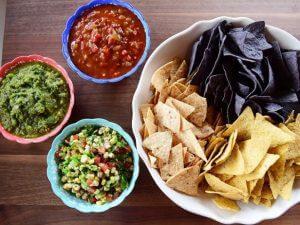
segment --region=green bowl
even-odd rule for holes
[[[137,151],[133,141],[131,137],[118,125],[114,123],[108,121],[104,119],[84,119],[79,121],[64,128],[62,132],[55,138],[53,142],[50,150],[47,156],[47,176],[54,194],[62,200],[64,204],[79,211],[84,213],[99,212],[103,212],[107,210],[120,204],[132,191],[135,185],[139,172],[139,159]],[[113,201],[100,206],[95,204],[90,203],[81,199],[77,198],[68,192],[63,189],[60,182],[60,178],[58,172],[58,168],[57,164],[55,160],[55,153],[58,149],[59,145],[70,135],[85,125],[91,125],[106,126],[111,128],[119,133],[128,143],[132,150],[133,160],[133,164],[134,168],[132,177],[129,185],[127,189],[123,191],[119,197]]]

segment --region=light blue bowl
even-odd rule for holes
[[[120,204],[132,191],[135,185],[139,172],[139,159],[138,154],[133,141],[131,137],[118,125],[114,123],[108,121],[104,119],[83,119],[64,128],[62,132],[55,138],[53,142],[50,150],[47,156],[47,176],[50,182],[53,193],[57,196],[62,200],[64,204],[81,212],[87,213],[96,212],[103,212],[107,210]],[[93,204],[89,203],[74,196],[68,192],[63,189],[60,182],[60,178],[58,174],[58,169],[57,164],[55,160],[55,153],[60,145],[65,139],[67,137],[77,130],[86,125],[93,125],[106,126],[111,128],[119,133],[125,139],[132,149],[134,170],[133,169],[133,174],[128,188],[122,192],[118,198],[113,201],[100,206]]]
[[[147,55],[149,51],[151,42],[150,37],[150,30],[148,25],[145,19],[142,14],[139,10],[129,3],[121,0],[94,0],[89,3],[78,8],[72,16],[67,20],[66,27],[62,34],[62,52],[70,68],[82,78],[86,80],[94,82],[99,84],[112,83],[118,82],[134,74],[143,63],[146,59]],[[144,28],[146,36],[146,43],[145,47],[144,52],[141,57],[137,64],[128,72],[119,77],[115,78],[107,79],[95,78],[87,74],[82,72],[72,61],[69,53],[68,44],[69,34],[73,24],[76,19],[81,16],[83,12],[87,10],[96,6],[102,5],[106,5],[108,4],[116,5],[124,7],[128,9],[136,15],[141,22]]]

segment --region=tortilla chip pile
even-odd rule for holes
[[[223,125],[221,115],[215,113],[207,104],[206,99],[196,93],[196,87],[187,83],[185,79],[187,74],[187,65],[185,61],[173,60],[160,68],[154,73],[151,82],[153,96],[150,102],[140,107],[143,124],[141,134],[144,140],[143,146],[147,152],[151,166],[159,170],[161,176],[168,186],[180,192],[197,197],[201,191],[213,196],[213,201],[219,208],[235,211],[240,209],[236,201],[240,200],[246,203],[251,202],[270,207],[279,196],[286,200],[290,198],[295,177],[300,176],[300,152],[297,147],[300,143],[300,116],[295,119],[292,115],[285,124],[274,125],[269,117],[258,114],[254,115],[252,111],[248,106],[233,124]]]
[[[254,116],[252,110],[248,106],[233,124],[226,126],[217,133],[212,136],[208,144],[206,151],[209,155],[209,150],[215,147],[210,156],[212,163],[209,161],[208,165],[213,166],[204,166],[202,174],[205,178],[204,188],[206,193],[210,194],[214,194],[214,203],[221,208],[238,211],[239,207],[235,201],[240,200],[246,203],[252,201],[253,203],[270,207],[279,196],[286,200],[290,198],[295,177],[299,175],[299,162],[300,152],[296,145],[300,142],[300,120],[299,116],[295,121],[286,124],[273,125],[269,117],[265,117],[258,113]],[[223,140],[229,137],[228,142]]]

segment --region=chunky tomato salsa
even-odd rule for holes
[[[123,7],[112,5],[102,5],[86,11],[80,18],[75,21],[70,33],[69,40],[69,50],[73,63],[83,72],[96,78],[112,78],[120,76],[131,70],[136,65],[143,53],[146,41],[144,28],[137,16],[129,10]]]

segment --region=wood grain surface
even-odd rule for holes
[[[174,205],[159,189],[154,183],[142,162],[140,163],[141,171],[136,187],[131,195],[120,206],[101,214],[83,214],[67,207],[53,194],[46,176],[46,155],[50,147],[52,139],[40,144],[28,145],[22,145],[7,141],[1,135],[0,140],[0,225],[7,225],[87,225],[96,224],[107,225],[130,224],[148,225],[161,224],[168,225],[191,224],[218,224],[209,219],[191,214]],[[54,58],[60,64],[66,68],[75,86],[75,106],[69,124],[83,118],[89,118],[102,117],[120,124],[126,130],[131,133],[131,105],[132,97],[138,82],[141,69],[132,77],[116,84],[106,85],[97,85],[81,79],[69,69],[61,53],[61,35],[68,17],[81,5],[88,2],[88,0],[25,0],[7,0],[7,6],[4,43],[3,64],[18,56],[35,53]],[[223,15],[232,16],[246,16],[258,20],[264,20],[268,23],[286,30],[300,39],[300,0],[242,0],[137,0],[131,2],[142,11],[151,28],[152,50],[168,37],[184,29],[199,20],[204,20]],[[276,220],[263,222],[263,224],[283,225],[295,225],[300,223],[300,205],[293,208]]]

